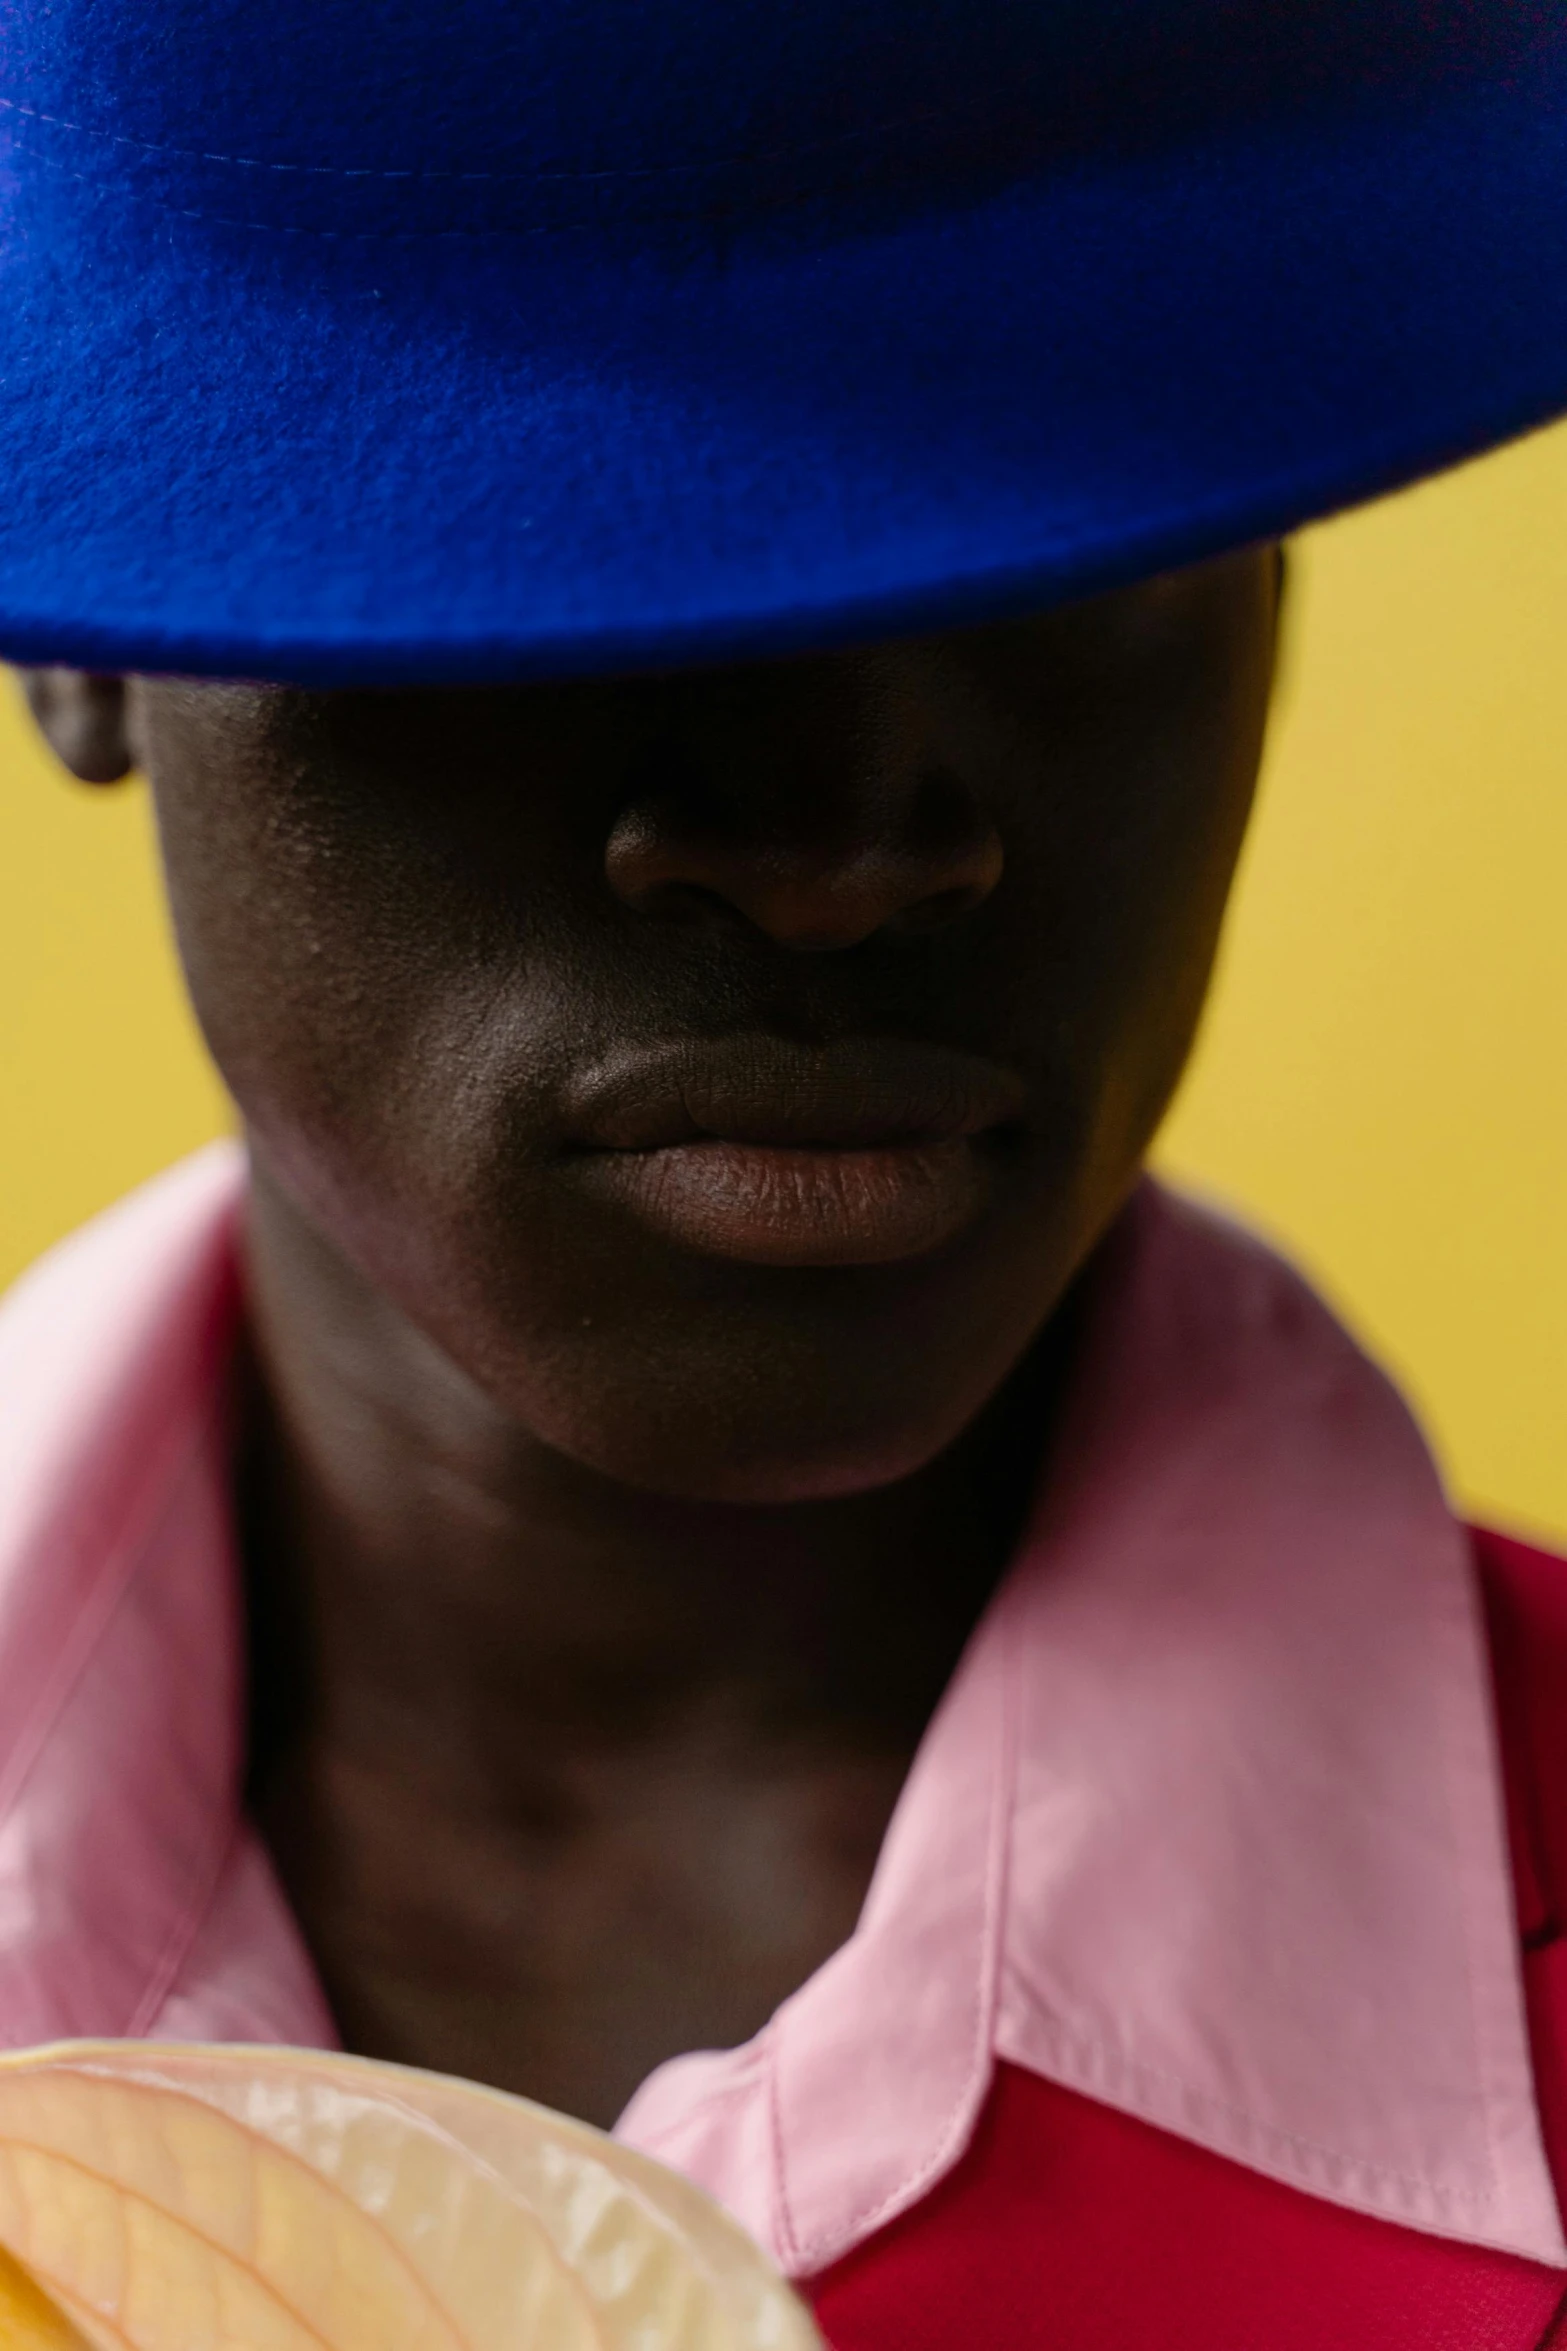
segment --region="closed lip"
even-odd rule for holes
[[[940,1144],[1020,1122],[1027,1094],[1020,1079],[996,1063],[954,1049],[894,1039],[849,1038],[810,1048],[762,1033],[711,1041],[687,1041],[609,1058],[583,1075],[569,1091],[565,1127],[575,1148],[645,1152],[705,1139],[784,1149],[854,1150]]]
[[[929,1254],[975,1220],[988,1199],[994,1171],[987,1141],[1022,1121],[1026,1089],[1013,1074],[976,1056],[897,1040],[856,1039],[810,1049],[762,1034],[626,1054],[589,1071],[573,1091],[568,1119],[569,1157],[585,1183],[648,1228],[684,1249],[758,1265],[794,1268],[886,1264]]]

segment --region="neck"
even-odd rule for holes
[[[548,2050],[511,2058],[407,2026],[385,2024],[389,1995],[365,1993],[363,1953],[333,1913],[333,1885],[356,1887],[354,1940],[378,1908],[403,1910],[399,1870],[483,1833],[490,1875],[527,1846],[530,1934],[539,1931],[539,1837],[622,1855],[630,1819],[645,1876],[649,1789],[661,1789],[655,1838],[679,1844],[682,1807],[704,1856],[745,1789],[751,1810],[722,1831],[740,1850],[777,1836],[781,1786],[797,1843],[803,1806],[831,1854],[832,1886],[749,1998],[756,2009],[666,2027],[676,2047],[753,2028],[852,1925],[888,1816],[920,1735],[1012,1548],[1035,1476],[1064,1348],[1052,1335],[956,1446],[900,1485],[836,1500],[760,1507],[654,1497],[565,1459],[503,1415],[448,1358],[337,1258],[260,1169],[249,1228],[251,1398],[242,1505],[253,1602],[253,1799],[354,2045],[484,2074],[606,2118],[662,2049],[633,2035],[610,2085],[551,2074]],[[463,1935],[461,1887],[450,1890],[431,1980],[447,1978]],[[404,1861],[369,1851],[398,1813]]]
[[[475,1729],[634,1742],[721,1691],[777,1719],[784,1713],[893,1738],[916,1738],[1010,1550],[1034,1480],[1064,1348],[1054,1330],[958,1444],[898,1485],[836,1499],[762,1506],[651,1496],[573,1462],[509,1419],[430,1341],[336,1257],[260,1170],[249,1227],[252,1369],[246,1524],[262,1608],[287,1613],[298,1636],[295,1704],[376,1686],[437,1722],[450,1709]]]

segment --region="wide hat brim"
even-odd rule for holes
[[[11,225],[0,264],[0,652],[13,659],[332,684],[506,680],[738,657],[946,625],[1064,599],[1273,535],[1486,447],[1567,409],[1567,31],[1536,42],[1523,71],[1450,75],[1214,135],[1087,152],[952,202],[607,235],[594,221],[401,237],[117,203],[100,182],[40,155],[12,105]]]

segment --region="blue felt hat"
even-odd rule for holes
[[[1264,536],[1451,460],[1567,408],[1567,9],[1561,0],[7,0],[0,64],[0,650],[16,658],[320,681],[482,680],[716,657],[934,625],[1060,598]]]

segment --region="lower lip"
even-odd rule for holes
[[[773,1268],[883,1265],[923,1256],[955,1237],[981,1211],[988,1189],[988,1170],[974,1138],[961,1137],[929,1144],[845,1149],[771,1147],[703,1139],[655,1149],[595,1151],[582,1164],[596,1187],[607,1191],[642,1223],[679,1245],[707,1255]]]

